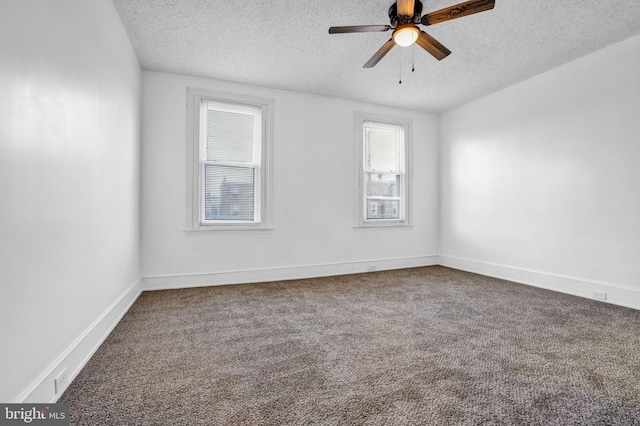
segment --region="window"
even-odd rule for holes
[[[409,205],[409,154],[411,131],[411,120],[393,119],[356,113],[356,123],[356,159],[358,167],[357,226],[371,227],[376,226],[401,226],[410,224]]]
[[[189,154],[188,163],[189,174],[188,187],[188,213],[187,230],[194,231],[243,229],[269,229],[269,157],[271,101],[261,99],[188,89],[188,113],[190,120],[188,127]]]

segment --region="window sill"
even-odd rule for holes
[[[210,235],[213,233],[225,232],[236,233],[240,233],[245,232],[249,233],[262,232],[272,232],[275,228],[271,226],[253,226],[231,225],[225,225],[223,226],[209,226],[203,227],[196,229],[186,229],[183,231],[186,236],[197,236]]]
[[[354,229],[364,229],[385,228],[412,228],[414,224],[403,222],[393,222],[389,222],[371,223],[361,223],[354,226]]]

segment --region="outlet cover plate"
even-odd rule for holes
[[[67,383],[68,379],[67,370],[65,367],[56,377],[54,380],[55,394],[56,395],[60,394],[65,387]]]

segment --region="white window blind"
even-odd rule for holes
[[[365,122],[363,127],[364,133],[364,197],[365,201],[364,206],[366,220],[397,220],[402,219],[402,196],[404,183],[403,174],[404,170],[403,161],[404,132],[402,126],[370,122]]]
[[[233,104],[203,99],[201,103],[200,136],[200,170],[201,202],[200,220],[202,224],[256,222],[260,222],[261,190],[261,161],[262,131],[261,108],[256,106]]]
[[[410,119],[355,112],[354,135],[356,139],[354,152],[357,163],[357,204],[356,227],[403,226],[410,226],[410,160],[412,123]]]

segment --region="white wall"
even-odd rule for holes
[[[0,248],[0,402],[55,400],[53,378],[65,366],[71,379],[81,361],[73,350],[78,345],[96,346],[91,334],[98,321],[132,289],[139,277],[139,143],[140,121],[140,67],[111,0],[2,0],[0,8]]]
[[[396,109],[319,96],[240,85],[199,78],[151,72],[143,72],[142,232],[143,274],[147,289],[286,278],[360,271],[374,265],[381,269],[434,262],[437,242],[437,117],[426,113]],[[186,164],[186,87],[194,87],[274,99],[273,164],[273,232],[219,232],[204,236],[185,236]],[[413,163],[414,227],[402,229],[354,229],[354,164],[353,135],[354,111],[410,117],[413,121],[414,129]]]
[[[611,302],[640,308],[640,35],[447,113],[441,117],[441,213],[439,253],[444,264],[531,283],[589,297],[592,290],[607,291]]]

